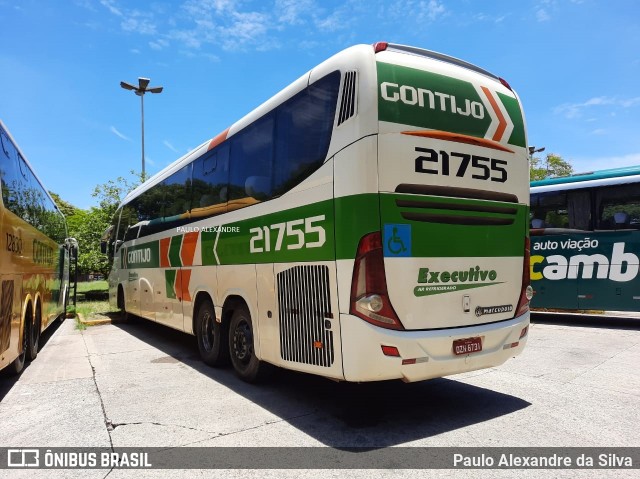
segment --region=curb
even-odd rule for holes
[[[80,323],[81,323],[87,326],[94,326],[98,325],[111,324],[112,322],[111,318],[106,317],[102,316],[95,319],[89,320],[84,318],[81,314],[76,312],[76,316]]]

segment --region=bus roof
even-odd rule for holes
[[[640,182],[640,166],[625,167],[587,172],[566,176],[534,181],[531,182],[531,193],[537,193],[551,191],[555,191],[596,187],[620,184]]]

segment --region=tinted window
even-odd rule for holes
[[[122,241],[126,241],[137,238],[141,223],[138,214],[138,207],[139,203],[138,199],[135,199],[123,207],[118,234],[118,239]]]
[[[596,196],[597,228],[605,230],[626,229],[632,228],[636,229],[640,228],[640,192],[637,184],[633,185],[618,185],[598,190]]]
[[[0,129],[0,168],[2,196],[5,207],[17,215],[22,217],[24,213],[21,209],[21,202],[20,202],[22,186],[24,180],[18,168],[17,159],[17,151],[4,130]]]
[[[532,197],[530,211],[531,209],[531,228],[548,228],[552,227],[559,228],[568,228],[569,226],[567,203],[567,197],[566,193],[542,193]]]
[[[226,211],[228,196],[229,166],[229,144],[226,143],[222,145],[194,161],[193,168],[191,215],[194,218],[216,215]]]
[[[272,176],[274,115],[269,113],[235,135],[232,139],[230,166],[229,193],[228,209],[234,209],[250,205],[271,198],[272,194]]]
[[[282,194],[297,185],[314,171],[321,166],[326,158],[331,138],[340,81],[340,73],[336,71],[322,78],[276,109],[276,151],[274,173],[274,196]]]
[[[531,205],[530,210],[532,228],[563,228],[576,229],[585,231],[593,229],[591,218],[591,194],[590,190],[571,190],[564,192],[560,192],[538,193],[531,196]]]
[[[162,182],[162,188],[164,191],[164,217],[166,222],[170,222],[178,220],[188,215],[190,209],[191,195],[191,165],[187,165],[173,174]]]

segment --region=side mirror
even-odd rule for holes
[[[100,244],[100,250],[102,254],[107,254],[107,242],[105,241],[101,241]]]

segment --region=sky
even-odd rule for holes
[[[0,0],[0,116],[47,188],[80,209],[98,205],[91,192],[98,185],[141,169],[140,98],[120,87],[120,80],[137,85],[138,77],[151,78],[150,86],[163,86],[163,93],[144,96],[146,171],[151,175],[223,130],[328,57],[352,45],[385,41],[429,49],[466,60],[505,78],[521,97],[528,128],[528,143],[568,160],[576,172],[640,164],[640,3],[635,0],[394,0],[20,0]]]

